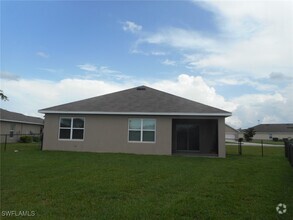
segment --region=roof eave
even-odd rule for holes
[[[42,126],[45,124],[36,122],[23,121],[15,120],[4,119],[0,119],[0,121],[6,122],[10,122],[23,124],[38,125],[42,125]]]
[[[45,114],[74,114],[93,115],[148,115],[167,116],[213,116],[228,117],[232,115],[233,114],[229,112],[219,113],[202,113],[174,112],[112,112],[92,111],[64,111],[44,110],[40,110],[37,112]]]

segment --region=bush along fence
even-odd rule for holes
[[[41,133],[36,134],[32,133],[28,134],[13,134],[13,136],[10,134],[1,134],[1,145],[4,145],[4,151],[6,151],[7,145],[7,144],[12,143],[40,143],[40,148],[42,151],[43,139],[43,134]]]
[[[289,140],[284,140],[285,146],[285,156],[289,161],[292,167],[293,167],[293,139]]]

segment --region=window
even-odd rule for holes
[[[10,126],[9,137],[12,138],[14,137],[15,124],[11,124]]]
[[[128,131],[129,141],[132,142],[155,142],[156,122],[156,120],[154,119],[129,119],[129,124]]]
[[[13,138],[14,136],[14,130],[10,130],[9,135],[10,138]]]
[[[84,118],[67,118],[63,117],[65,118],[60,118],[59,133],[59,139],[66,140],[83,140],[84,134]]]

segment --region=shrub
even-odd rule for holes
[[[19,141],[22,143],[31,143],[33,139],[32,138],[31,136],[21,136]]]
[[[255,128],[247,128],[249,129],[245,129],[244,132],[244,139],[248,142],[250,142],[255,134],[256,133],[254,129]]]
[[[40,137],[38,136],[33,136],[32,139],[33,142],[40,142]]]
[[[274,137],[273,136],[273,141],[278,141],[279,139],[280,138]]]

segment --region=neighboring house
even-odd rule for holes
[[[1,138],[1,142],[2,144],[5,140],[5,135],[7,135],[7,142],[9,143],[18,141],[21,135],[30,134],[38,134],[42,131],[44,122],[43,119],[36,117],[27,116],[19,113],[13,112],[8,111],[0,108],[0,124],[1,132],[0,130]]]
[[[285,138],[293,138],[293,125],[292,123],[290,124],[260,124],[256,126],[253,127],[256,133],[255,134],[253,138],[253,139],[264,140],[270,140],[274,138],[282,139]]]
[[[228,140],[238,140],[239,136],[239,131],[230,126],[226,124],[225,129],[225,139]]]
[[[204,155],[211,155],[221,157],[225,157],[225,117],[231,116],[231,113],[196,102],[176,96],[144,86],[143,86],[83,100],[40,110],[39,112],[45,114],[45,121],[43,145],[44,150],[84,151],[95,152],[113,152],[143,154],[171,155],[175,153],[196,153]]]

